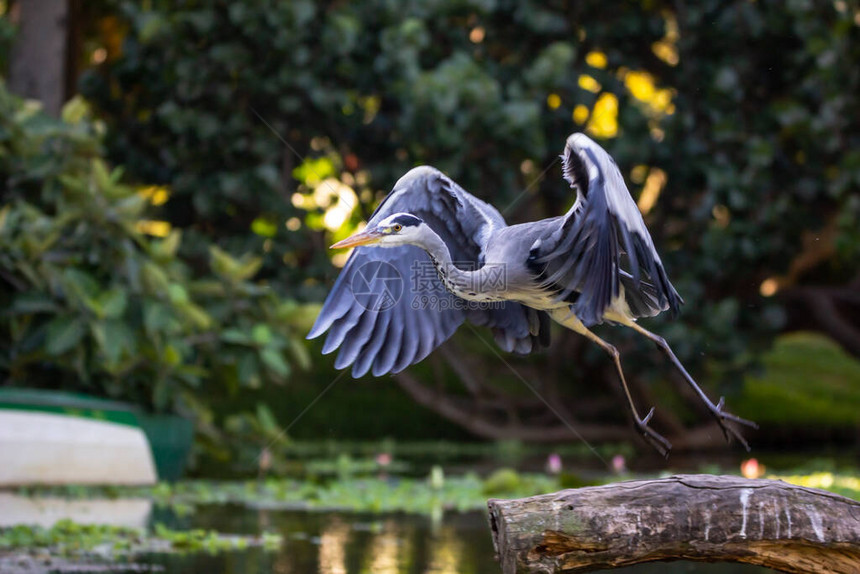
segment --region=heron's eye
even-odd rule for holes
[[[400,224],[396,224],[393,226],[393,230],[396,232],[400,232],[402,229],[402,225]]]

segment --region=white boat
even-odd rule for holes
[[[68,393],[48,392],[0,388],[0,486],[83,484],[138,485],[154,484],[158,477],[151,447],[132,407],[127,404]]]

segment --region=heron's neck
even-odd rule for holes
[[[478,269],[464,270],[454,264],[448,246],[435,232],[428,228],[418,244],[429,256],[441,281],[447,290],[462,298],[479,301],[484,301],[498,299],[498,294],[504,292],[504,269],[494,265],[485,265]]]

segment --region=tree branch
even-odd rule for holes
[[[801,287],[787,290],[781,296],[791,299],[798,299],[806,304],[811,312],[808,318],[814,321],[814,328],[821,330],[838,342],[846,351],[860,358],[860,328],[845,317],[836,306],[837,299],[853,304],[860,304],[860,299],[853,289],[838,289],[823,287]]]
[[[582,572],[663,560],[727,561],[756,564],[792,573],[854,573],[860,566],[860,503],[829,492],[790,485],[776,480],[753,480],[730,476],[684,475],[655,480],[640,480],[579,489],[516,500],[488,500],[493,541],[504,574]]]
[[[527,426],[506,424],[494,421],[482,413],[463,407],[450,395],[428,388],[407,372],[401,372],[393,377],[398,383],[415,401],[479,436],[494,439],[517,439],[527,441],[544,441],[549,442],[579,440],[578,436],[563,424],[549,426]],[[626,440],[630,438],[630,431],[620,426],[596,425],[570,421],[583,439],[590,441]]]

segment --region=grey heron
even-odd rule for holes
[[[590,339],[611,355],[635,425],[644,438],[664,456],[672,445],[648,425],[654,409],[641,418],[625,379],[617,349],[591,331],[590,327],[605,322],[629,327],[651,340],[667,356],[719,424],[727,440],[734,437],[749,451],[748,443],[729,422],[756,428],[756,424],[725,411],[722,399],[714,405],[683,366],[664,339],[640,326],[636,320],[670,310],[675,314],[683,301],[671,284],[640,213],[613,158],[603,148],[582,133],[568,137],[562,156],[563,176],[576,192],[576,200],[566,215],[509,226],[495,208],[470,194],[434,167],[415,167],[400,179],[371,216],[364,230],[332,246],[336,248],[355,247],[325,302],[308,338],[315,338],[328,331],[322,353],[341,349],[334,365],[339,369],[352,365],[352,376],[394,374],[421,360],[452,335],[464,321],[491,328],[497,343],[504,351],[525,354],[549,344],[550,319]],[[359,296],[375,289],[385,291],[388,283],[410,277],[409,285],[385,294],[384,304],[370,304]],[[431,268],[430,276],[421,275],[422,266]]]

